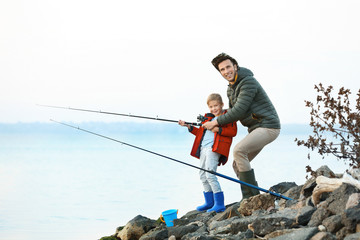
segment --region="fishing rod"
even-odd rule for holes
[[[111,115],[115,115],[122,116],[138,118],[153,120],[163,121],[170,122],[178,123],[178,121],[176,120],[165,119],[163,118],[142,116],[136,115],[119,113],[103,111],[99,110],[93,110],[76,108],[68,107],[55,106],[47,105],[42,105],[38,104],[38,106],[63,109],[78,111],[90,112],[95,113],[99,113]],[[199,122],[203,122],[200,120],[204,120],[204,117],[200,115],[199,115],[197,119],[198,119],[199,123],[186,122],[184,123],[190,125],[195,126],[199,126],[203,125]]]
[[[263,192],[268,193],[274,196],[282,198],[286,200],[294,200],[290,198],[282,195],[278,193],[267,190],[259,187],[239,180],[219,173],[217,172],[198,167],[194,165],[175,159],[155,152],[136,146],[116,139],[90,131],[85,129],[61,122],[51,119],[49,120],[68,127],[69,127],[88,133],[94,135],[113,141],[133,148],[153,154],[162,157],[185,165],[191,167],[207,172],[226,179],[255,189],[259,190]]]

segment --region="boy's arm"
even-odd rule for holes
[[[197,134],[198,130],[198,128],[194,127],[191,125],[185,123],[185,121],[181,120],[179,120],[178,123],[180,126],[187,127],[189,132],[195,135]]]
[[[198,133],[199,128],[195,127],[190,125],[188,128],[189,132],[195,135]]]

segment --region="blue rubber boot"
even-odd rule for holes
[[[207,212],[211,212],[213,211],[218,212],[216,213],[222,212],[226,209],[224,203],[224,196],[223,192],[219,192],[214,194],[214,199],[215,203],[213,207],[207,210]]]
[[[204,192],[205,204],[202,205],[197,207],[196,210],[198,211],[202,211],[212,208],[214,204],[214,196],[213,192]]]

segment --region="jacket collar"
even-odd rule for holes
[[[235,78],[235,83],[234,84],[230,84],[230,82],[228,86],[229,86],[233,88],[237,86],[241,80],[239,76],[240,74],[239,75],[240,71],[240,67],[237,71]]]

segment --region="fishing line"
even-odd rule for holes
[[[282,195],[259,187],[239,180],[216,172],[204,169],[188,163],[169,157],[149,150],[130,144],[113,138],[109,137],[78,127],[65,123],[50,119],[50,121],[69,127],[88,133],[94,135],[113,141],[133,148],[153,154],[170,160],[173,161],[183,164],[187,166],[201,170],[215,175],[226,179],[252,188],[257,189],[263,192],[268,193],[274,196],[282,198],[288,200],[294,200],[290,198]]]
[[[65,109],[70,110],[87,112],[98,113],[104,114],[121,116],[139,118],[151,120],[163,121],[177,123],[179,122],[177,120],[173,120],[155,117],[150,117],[137,115],[120,113],[110,112],[98,110],[93,110],[77,108],[67,107],[58,106],[44,105],[36,104],[39,106],[52,108]],[[201,126],[201,123],[185,122],[185,124],[196,126]],[[201,120],[200,116],[203,117],[200,115],[198,118],[199,122]]]

